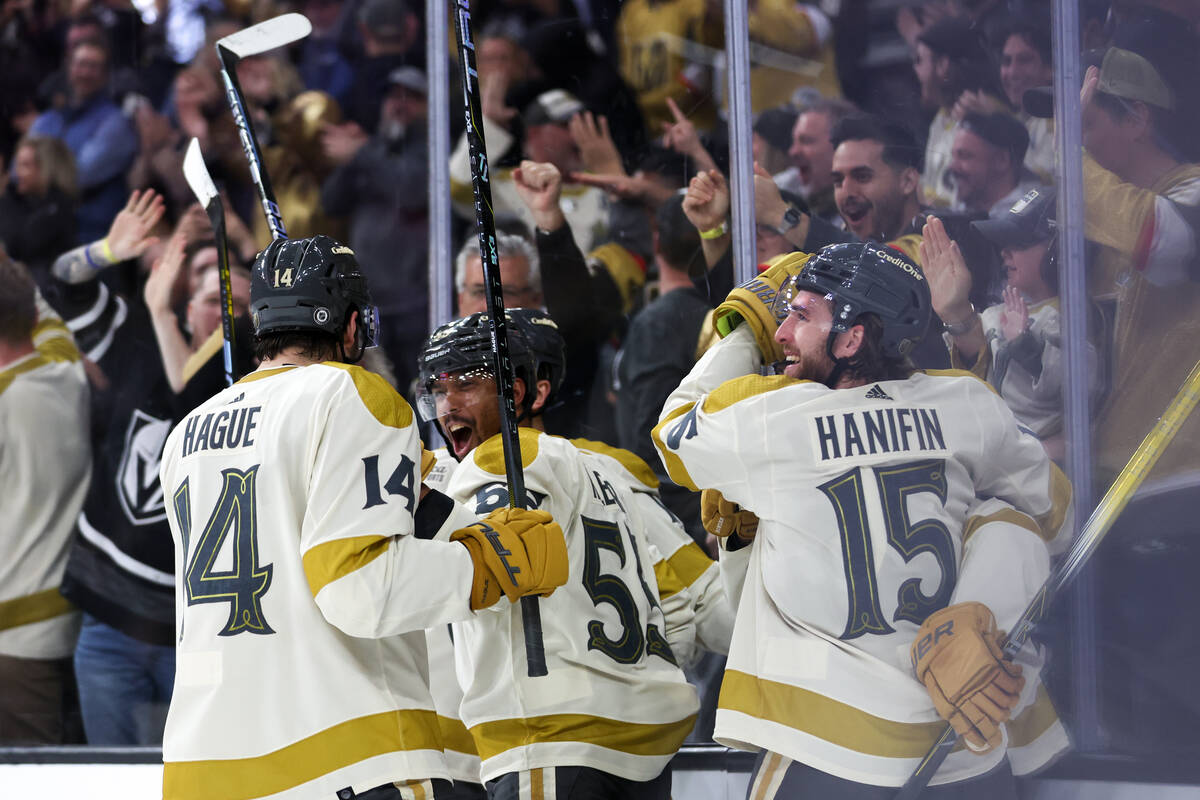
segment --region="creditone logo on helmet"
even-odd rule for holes
[[[878,256],[889,263],[901,269],[919,281],[925,281],[924,277],[919,270],[909,262],[888,252],[888,247],[880,248],[875,251]]]
[[[339,245],[332,247],[331,252],[339,255],[344,254],[354,256],[354,251],[350,248],[343,245]]]

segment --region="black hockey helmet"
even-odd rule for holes
[[[276,239],[256,257],[251,274],[251,312],[255,335],[293,331],[319,331],[340,337],[351,310],[358,310],[365,347],[376,343],[378,320],[366,281],[352,249],[325,235],[301,239]]]
[[[487,312],[478,312],[442,325],[429,336],[418,360],[421,414],[424,419],[433,419],[432,408],[425,408],[431,381],[445,375],[480,370],[491,373],[493,362],[490,325]],[[539,309],[516,308],[505,310],[509,343],[509,353],[516,377],[522,379],[528,389],[533,387],[539,375],[548,380],[551,386],[546,406],[553,401],[562,383],[565,372],[565,345],[556,323],[546,312]]]
[[[829,339],[851,327],[862,313],[875,313],[883,324],[882,347],[891,355],[906,356],[924,336],[930,322],[932,303],[927,282],[919,266],[898,250],[872,242],[831,244],[817,252],[777,295],[777,302],[785,306],[774,310],[786,316],[787,306],[796,291],[804,290],[831,297],[833,305],[833,323]]]

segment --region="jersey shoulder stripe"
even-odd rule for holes
[[[961,378],[969,378],[981,384],[994,394],[998,394],[993,386],[979,375],[974,372],[963,369],[928,369],[917,371],[930,377]]]
[[[788,386],[812,382],[799,380],[785,375],[762,376],[758,375],[747,375],[727,381],[706,396],[700,409],[705,413],[714,413],[725,409],[743,400]]]
[[[678,454],[664,445],[668,438],[668,427],[673,426],[678,418],[693,412],[695,408],[695,402],[688,402],[673,409],[655,425],[650,433],[670,477],[676,484],[694,491],[700,490],[692,479]]]
[[[611,446],[603,442],[581,438],[568,440],[581,450],[609,457],[616,461],[632,476],[641,484],[648,489],[653,490],[659,488],[659,480],[649,465],[642,459],[631,451]]]
[[[685,587],[689,587],[715,563],[696,542],[689,542],[667,558],[666,562],[682,582]]]
[[[386,380],[377,374],[355,365],[324,361],[322,365],[346,371],[352,379],[362,401],[367,408],[382,425],[400,429],[408,428],[413,423],[413,412],[409,405]]]
[[[500,434],[496,434],[477,447],[472,454],[475,465],[489,474],[501,476],[506,475],[504,456],[503,438]],[[539,455],[541,432],[531,428],[518,428],[518,436],[521,455],[522,467],[528,469]]]

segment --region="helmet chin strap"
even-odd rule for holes
[[[849,365],[849,360],[846,358],[839,358],[834,355],[834,345],[838,332],[831,329],[828,336],[826,345],[827,355],[832,360],[834,365],[824,382],[830,388],[836,388],[838,382],[845,372]]]

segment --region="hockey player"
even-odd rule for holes
[[[502,510],[482,521],[441,495],[422,491],[423,456],[411,408],[381,378],[354,365],[374,339],[375,319],[366,282],[350,249],[323,235],[307,239],[275,241],[257,257],[252,274],[251,301],[259,369],[188,414],[167,439],[161,472],[176,551],[178,672],[164,742],[164,798],[405,798],[439,796],[449,785],[428,679],[423,628],[468,617],[502,598],[549,593],[566,579],[566,552],[561,531],[544,512]]]
[[[904,357],[928,326],[931,299],[920,269],[900,253],[873,243],[832,245],[815,256],[798,255],[803,267],[779,292],[786,315],[779,328],[748,311],[737,327],[705,355],[667,402],[653,437],[672,478],[683,485],[713,489],[759,517],[758,531],[722,527],[722,570],[740,603],[718,709],[715,739],[731,746],[760,751],[749,797],[883,798],[907,779],[948,719],[970,747],[952,754],[935,777],[931,797],[1014,797],[1012,774],[1003,762],[1007,747],[1014,772],[1026,772],[1063,744],[1063,732],[1042,696],[1027,712],[1037,681],[1023,682],[1020,667],[998,660],[999,629],[1014,622],[1048,573],[1048,544],[1064,525],[1070,485],[985,382],[962,372],[916,373]],[[766,323],[784,355],[785,375],[760,376],[761,354],[755,339]]]
[[[465,695],[460,712],[482,759],[481,777],[492,800],[535,797],[668,798],[670,791],[669,761],[692,728],[697,707],[696,693],[687,683],[669,643],[676,631],[653,588],[652,557],[642,532],[646,523],[624,480],[614,475],[605,457],[589,453],[570,441],[541,433],[540,413],[553,401],[564,370],[561,336],[547,314],[529,308],[508,311],[510,351],[516,372],[514,400],[522,426],[518,431],[529,505],[552,513],[564,525],[571,568],[566,585],[551,598],[540,602],[549,677],[528,678],[518,609],[502,609],[455,625],[455,656]],[[486,314],[475,314],[442,326],[431,335],[421,362],[422,414],[437,420],[457,464],[446,493],[482,514],[508,505],[495,381],[491,369],[491,347]]]

